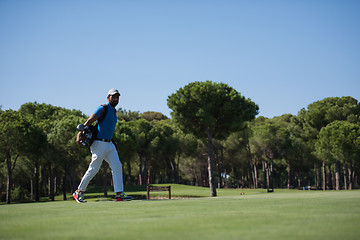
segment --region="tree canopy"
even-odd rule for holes
[[[174,120],[178,122],[184,131],[191,133],[201,138],[207,139],[209,130],[213,133],[213,137],[217,139],[224,139],[232,132],[241,130],[244,126],[244,122],[252,120],[258,114],[259,108],[256,104],[249,99],[247,99],[234,89],[224,83],[215,83],[210,80],[205,82],[194,82],[187,85],[168,97],[168,107],[174,111],[171,114]]]
[[[234,89],[223,83],[215,83],[210,80],[205,82],[193,82],[180,89],[175,93],[168,97],[168,106],[173,110],[172,115],[173,119],[178,122],[184,131],[193,134],[203,140],[207,140],[208,156],[208,169],[210,192],[210,196],[216,196],[215,178],[213,175],[213,138],[218,139],[224,139],[229,136],[231,132],[239,131],[244,128],[246,121],[253,120],[258,113],[258,106],[249,99],[247,99]]]
[[[150,111],[142,113],[118,109],[117,114],[118,120],[113,139],[119,144],[118,153],[123,164],[125,184],[182,183],[210,187],[210,196],[216,196],[216,188],[229,187],[267,188],[273,183],[274,187],[302,188],[309,185],[316,189],[350,189],[359,188],[360,157],[360,125],[359,102],[351,97],[330,97],[310,104],[296,115],[286,114],[275,118],[255,117],[259,110],[256,104],[225,84],[208,81],[191,83],[168,97],[168,105],[173,110],[171,119],[160,113]],[[48,197],[52,200],[61,190],[64,201],[69,192],[75,189],[91,159],[88,150],[75,144],[77,124],[84,122],[88,117],[78,111],[35,102],[23,104],[18,111],[0,109],[0,195],[1,201],[22,199],[40,201],[40,197]],[[103,186],[105,191],[106,182],[112,182],[105,166],[92,182],[93,187]]]

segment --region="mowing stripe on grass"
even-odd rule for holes
[[[107,201],[91,201],[85,204],[78,204],[73,201],[60,201],[40,203],[5,205],[0,206],[0,239],[69,239],[73,238],[96,239],[187,239],[255,239],[277,240],[286,239],[357,239],[360,233],[360,191],[321,192],[313,191],[279,191],[279,193],[230,196],[211,198],[178,199],[170,200],[142,200],[118,203]]]

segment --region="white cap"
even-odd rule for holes
[[[112,95],[119,94],[120,95],[119,91],[116,89],[110,89],[108,93],[108,95]]]

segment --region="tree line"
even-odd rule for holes
[[[225,84],[219,84],[208,81],[192,83],[180,89],[168,98],[168,105],[173,110],[171,119],[160,113],[151,111],[142,113],[121,109],[117,110],[118,123],[113,137],[119,146],[118,152],[124,168],[124,180],[126,185],[142,185],[158,183],[177,183],[209,187],[211,196],[216,196],[216,188],[230,187],[235,188],[301,188],[308,185],[315,189],[357,189],[359,184],[360,136],[360,103],[352,97],[331,97],[315,102],[300,110],[297,115],[285,114],[275,118],[256,117],[258,109],[256,104]],[[77,125],[84,122],[88,118],[81,111],[65,109],[47,104],[24,103],[19,110],[0,110],[0,183],[1,201],[22,200],[26,199],[40,201],[41,197],[47,197],[54,200],[55,195],[62,194],[65,201],[68,193],[76,189],[81,177],[86,170],[90,160],[90,151],[75,144]],[[103,187],[105,196],[112,180],[106,162],[90,184]]]

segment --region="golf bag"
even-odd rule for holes
[[[107,105],[105,104],[101,106],[103,106],[103,109],[100,116],[97,121],[96,125],[94,127],[93,125],[87,126],[83,129],[80,135],[80,142],[82,146],[86,147],[90,147],[94,140],[96,140],[97,137],[98,127],[99,122],[103,121],[107,113]],[[80,130],[79,128],[78,130]]]

